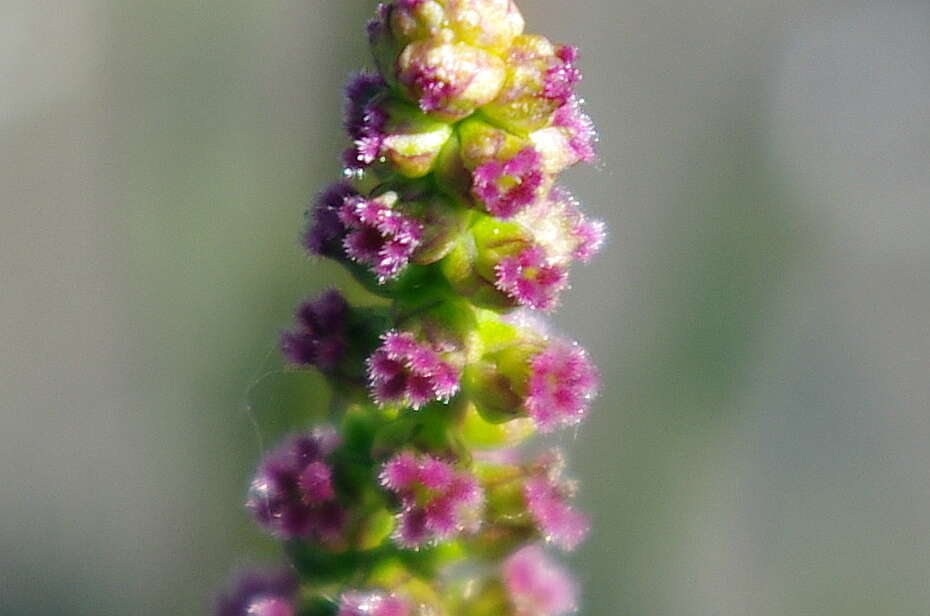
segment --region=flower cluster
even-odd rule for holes
[[[394,537],[398,545],[408,548],[418,548],[430,543],[441,542],[464,532],[474,532],[480,527],[484,493],[476,478],[469,473],[457,471],[455,467],[445,462],[428,456],[420,457],[407,453],[400,453],[385,463],[380,478],[382,486],[396,496],[401,506]]]
[[[287,575],[250,575],[218,600],[217,616],[559,616],[574,612],[578,603],[576,583],[548,556],[547,547],[571,551],[588,535],[590,520],[574,506],[576,483],[565,478],[563,453],[554,449],[528,457],[527,439],[579,425],[597,392],[599,375],[589,355],[575,342],[551,334],[536,313],[552,311],[568,287],[571,264],[591,260],[606,238],[603,223],[586,217],[576,199],[557,183],[558,175],[573,164],[595,160],[595,130],[575,91],[581,77],[577,48],[524,32],[525,21],[513,0],[397,0],[381,4],[367,30],[377,71],[355,74],[346,90],[344,125],[350,144],[343,154],[344,178],[323,191],[309,209],[303,243],[311,255],[339,261],[365,290],[379,297],[368,306],[355,306],[333,289],[298,307],[294,327],[281,335],[281,353],[293,369],[316,368],[334,391],[328,422],[295,433],[263,458],[251,482],[246,507],[261,528],[284,542],[291,570]]]

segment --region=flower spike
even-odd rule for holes
[[[215,616],[565,616],[578,609],[578,586],[542,547],[573,551],[589,533],[590,521],[574,504],[576,488],[557,449],[530,457],[532,437],[581,424],[597,392],[600,377],[589,354],[577,344],[552,334],[543,317],[558,306],[574,263],[591,261],[605,241],[605,230],[559,182],[559,175],[573,165],[595,161],[597,134],[577,91],[581,78],[578,49],[529,32],[515,0],[393,0],[380,3],[366,29],[375,69],[352,75],[346,88],[342,123],[348,140],[340,158],[344,177],[319,194],[308,211],[302,241],[308,254],[340,263],[361,287],[344,294],[331,289],[297,307],[293,325],[280,336],[280,349],[292,375],[300,377],[301,404],[286,417],[302,431],[285,438],[259,461],[244,503],[259,528],[284,543],[287,573],[247,576],[218,600]],[[373,296],[367,304],[354,303],[365,292]]]

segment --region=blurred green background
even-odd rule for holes
[[[926,615],[930,605],[930,3],[920,1],[708,0],[521,0],[530,29],[582,47],[583,92],[602,135],[600,167],[573,171],[566,180],[591,213],[608,221],[612,238],[598,261],[575,271],[574,285],[554,321],[589,347],[605,373],[605,392],[579,433],[563,436],[597,527],[572,560],[586,586],[584,616]],[[367,61],[362,27],[374,3],[313,0],[0,0],[0,615],[201,615],[232,568],[275,558],[277,548],[253,528],[240,503],[260,450],[326,397],[315,377],[281,373],[275,340],[299,300],[327,284],[350,284],[335,266],[306,259],[296,241],[309,197],[339,173],[341,84]]]

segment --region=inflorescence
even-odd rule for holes
[[[571,428],[583,420],[598,389],[598,373],[587,353],[575,342],[551,335],[533,311],[552,312],[567,286],[571,263],[590,260],[605,240],[603,223],[586,218],[575,199],[555,180],[565,168],[595,159],[595,130],[574,90],[581,77],[577,49],[524,32],[524,20],[513,0],[397,0],[381,4],[367,29],[377,71],[355,75],[347,87],[344,126],[352,143],[342,155],[346,177],[321,193],[308,212],[303,244],[311,254],[341,262],[364,288],[383,299],[364,308],[353,305],[332,289],[297,309],[295,327],[281,336],[282,356],[295,369],[315,368],[327,378],[335,395],[329,422],[290,436],[260,462],[245,504],[260,527],[285,543],[289,566],[283,571],[246,575],[217,600],[217,616],[560,616],[577,610],[577,585],[544,549],[573,550],[589,533],[589,519],[573,505],[577,484],[565,477],[562,451],[529,446],[530,437]]]

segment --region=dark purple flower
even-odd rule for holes
[[[459,389],[459,372],[443,359],[438,352],[428,345],[419,343],[411,333],[392,331],[383,336],[383,344],[368,360],[369,383],[378,404],[400,404],[418,409],[434,400],[449,400]]]
[[[374,162],[379,156],[385,136],[385,124],[388,116],[375,98],[387,89],[387,85],[378,73],[361,72],[353,76],[346,89],[346,101],[344,125],[354,144],[344,153],[344,161],[348,169],[353,170],[363,169]]]
[[[410,453],[400,453],[384,464],[380,477],[381,484],[398,497],[402,508],[399,514],[393,540],[401,547],[416,549],[429,544],[445,541],[463,532],[475,532],[480,525],[484,502],[484,493],[477,479],[468,472],[456,470],[451,464],[429,456],[416,456]]]
[[[518,152],[514,157],[506,161],[491,160],[481,164],[473,171],[472,182],[472,194],[481,201],[492,215],[502,218],[510,218],[527,206],[534,202],[543,180],[542,160],[538,152],[532,147],[526,147]]]
[[[347,257],[359,263],[369,265],[381,283],[399,275],[409,262],[411,257],[421,241],[423,229],[421,222],[407,216],[394,206],[398,199],[396,192],[389,192],[375,198],[348,197],[339,210],[339,217],[347,232],[343,241],[343,246]]]
[[[319,195],[310,212],[311,222],[305,235],[304,242],[307,249],[313,255],[335,258],[341,256],[343,252],[342,243],[346,230],[339,216],[340,209],[347,198],[359,195],[348,183],[339,182],[332,185]]]
[[[288,571],[260,573],[255,572],[244,575],[239,579],[231,590],[218,598],[214,612],[215,616],[293,616],[295,612],[294,602],[298,587],[296,578]]]
[[[532,545],[521,549],[509,557],[505,562],[502,569],[502,578],[510,598],[516,616],[561,616],[577,611],[577,589],[575,583],[567,573],[548,558],[540,546]]]
[[[597,390],[599,379],[597,370],[584,350],[577,344],[557,340],[549,344],[547,348],[533,357],[530,363],[530,374],[527,384],[526,411],[541,432],[550,432],[559,427],[575,425],[584,417]]]
[[[331,290],[324,293],[316,300],[302,304],[297,312],[297,327],[293,330],[284,333],[281,338],[281,348],[284,355],[290,363],[298,365],[314,365],[324,372],[332,372],[345,354],[348,347],[346,332],[349,307],[344,297],[337,290]]]
[[[550,262],[541,246],[531,245],[515,255],[501,259],[495,267],[497,288],[509,296],[520,305],[539,310],[548,311],[554,308],[560,292],[567,284],[567,271],[564,266]]]
[[[310,537],[326,542],[336,539],[342,529],[345,512],[336,500],[332,479],[332,468],[326,459],[339,444],[339,437],[332,429],[319,428],[310,434],[294,436],[286,441],[263,460],[250,487],[247,505],[260,525],[281,538]]]

